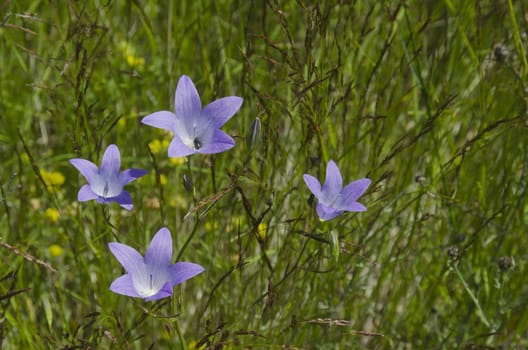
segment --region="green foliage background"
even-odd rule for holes
[[[7,1],[0,4],[0,334],[2,349],[144,349],[183,348],[334,349],[343,348],[411,349],[523,349],[528,347],[527,280],[527,183],[528,161],[527,86],[528,10],[522,1],[234,1]],[[185,162],[169,161],[165,150],[170,134],[140,124],[141,117],[159,110],[172,110],[176,83],[183,73],[193,78],[204,104],[222,96],[243,96],[244,106],[223,128],[238,141],[235,149],[213,156],[194,155]],[[112,294],[107,287],[123,271],[106,246],[117,239],[144,252],[154,233],[164,225],[172,231],[175,259],[200,263],[207,271],[177,287],[173,298],[151,303]],[[120,146],[123,166],[149,169],[149,175],[128,185],[136,208],[129,214],[118,207],[76,202],[76,193],[84,181],[67,160],[78,156],[98,163],[108,143]],[[322,179],[329,159],[337,162],[346,182],[366,176],[374,182],[361,200],[369,209],[364,213],[346,213],[329,222],[319,222],[301,174],[310,173]],[[251,149],[245,141],[251,124],[258,116],[263,123],[259,143]],[[183,188],[183,174],[190,176],[195,187],[191,194]],[[54,173],[65,180],[50,187],[49,173]],[[59,212],[56,222],[49,213]]]

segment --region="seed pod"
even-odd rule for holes
[[[183,185],[186,191],[187,191],[192,194],[194,192],[193,183],[192,179],[191,178],[188,174],[184,174],[183,177]]]
[[[249,128],[249,131],[246,137],[246,142],[249,149],[256,147],[256,146],[260,140],[261,128],[261,122],[260,120],[257,116],[254,121],[252,123]]]
[[[503,256],[498,260],[498,264],[499,268],[502,272],[504,272],[508,270],[512,267],[512,261],[509,257]]]

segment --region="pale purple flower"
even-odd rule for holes
[[[70,162],[84,176],[88,183],[80,188],[78,195],[78,201],[82,202],[95,199],[98,203],[105,203],[116,202],[122,207],[128,210],[132,210],[133,206],[132,199],[130,195],[123,187],[130,182],[146,174],[146,170],[132,168],[120,172],[120,152],[116,145],[111,144],[107,147],[103,156],[100,170],[95,164],[88,160],[79,158],[71,159]]]
[[[168,150],[169,157],[181,157],[190,155],[195,153],[210,154],[223,152],[235,146],[234,140],[220,129],[241,107],[243,99],[236,96],[232,96],[221,98],[210,103],[202,109],[200,97],[191,79],[184,74],[179,80],[175,95],[175,113],[168,111],[161,111],[150,114],[142,119],[142,123],[155,127],[171,131],[174,135]]]
[[[358,212],[359,211],[365,211],[367,208],[356,200],[364,193],[371,183],[371,179],[365,178],[354,181],[343,188],[342,185],[342,176],[335,162],[330,160],[326,169],[326,178],[323,187],[316,178],[308,174],[302,175],[307,186],[317,199],[317,203],[316,207],[317,213],[321,220],[329,220],[335,218],[344,211]]]
[[[159,230],[152,239],[144,258],[138,251],[131,247],[120,243],[115,242],[109,243],[110,250],[123,267],[126,272],[126,274],[114,280],[109,289],[118,294],[134,297],[142,298],[147,301],[152,301],[171,296],[173,293],[173,287],[199,274],[204,271],[203,267],[197,264],[186,262],[178,262],[171,265],[172,251],[172,241],[170,231],[164,227]]]

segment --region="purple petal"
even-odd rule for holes
[[[123,267],[127,273],[133,276],[139,276],[143,274],[145,270],[145,266],[143,258],[138,251],[131,247],[117,242],[113,242],[108,244],[109,248],[113,254]]]
[[[177,158],[187,156],[196,153],[195,151],[183,143],[180,138],[176,133],[169,146],[168,152],[168,156],[171,157]]]
[[[173,288],[170,283],[171,282],[166,282],[160,290],[155,294],[149,297],[145,298],[146,301],[152,301],[172,296],[173,292]]]
[[[118,174],[120,167],[120,154],[119,150],[117,146],[111,143],[105,150],[101,164],[101,169],[100,173],[108,175],[113,174]]]
[[[90,200],[97,199],[98,197],[91,189],[89,185],[85,184],[87,185],[82,186],[78,193],[77,201],[82,202]]]
[[[89,183],[91,183],[94,177],[98,175],[99,170],[95,164],[90,161],[84,159],[78,158],[74,158],[76,159],[71,159],[69,162],[80,172],[87,181]]]
[[[108,202],[115,202],[125,209],[131,211],[133,208],[133,204],[132,199],[128,191],[124,190],[119,194],[119,195],[114,197],[108,198],[105,200]]]
[[[318,198],[321,194],[321,185],[319,181],[314,177],[308,174],[303,174],[303,178],[307,186],[314,195]]]
[[[172,240],[170,232],[165,226],[158,231],[152,239],[149,247],[146,252],[145,259],[145,263],[150,266],[163,268],[164,267],[168,268],[172,257]]]
[[[203,272],[205,269],[201,266],[197,264],[186,262],[178,262],[170,267],[170,279],[172,286],[174,286],[187,280]]]
[[[342,207],[343,210],[346,210],[352,212],[362,212],[367,210],[367,208],[362,204],[358,202],[352,202],[350,203],[344,204]]]
[[[341,174],[335,162],[330,160],[327,166],[325,182],[322,188],[322,192],[327,194],[331,196],[336,195],[341,192],[342,188],[342,179]]]
[[[229,96],[214,101],[209,104],[202,110],[202,114],[206,116],[209,119],[213,120],[215,128],[219,128],[223,126],[240,108],[244,99],[236,96]]]
[[[177,118],[182,118],[182,120],[195,118],[200,116],[201,110],[201,103],[200,98],[196,89],[191,79],[187,76],[183,75],[179,80],[176,90],[175,97],[175,113]]]
[[[141,123],[158,128],[167,130],[175,132],[176,117],[173,112],[165,111],[159,111],[146,116],[141,120]]]
[[[120,180],[123,186],[138,178],[143,176],[147,174],[147,171],[142,169],[131,168],[131,169],[124,170],[124,171],[120,173]]]
[[[131,276],[128,274],[121,276],[112,282],[110,289],[112,292],[123,295],[134,297],[141,297],[137,292],[135,288],[134,287]]]
[[[354,181],[343,188],[342,193],[344,204],[348,202],[353,202],[357,200],[367,189],[371,183],[371,180],[367,178],[365,178]]]
[[[330,208],[325,206],[319,202],[318,202],[316,206],[316,210],[318,215],[321,220],[330,220],[336,217],[342,213],[342,210],[337,210],[333,208]]]
[[[235,142],[232,137],[227,134],[219,129],[216,129],[212,137],[211,141],[204,145],[200,148],[199,153],[207,154],[211,154],[218,153],[225,151],[234,147],[235,146]]]

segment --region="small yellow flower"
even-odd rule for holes
[[[119,49],[120,49],[129,66],[134,67],[140,67],[144,66],[145,62],[144,58],[136,55],[136,50],[134,46],[132,46],[132,44],[125,41],[121,41],[119,45]]]
[[[165,140],[161,141],[157,139],[154,140],[148,143],[148,146],[151,151],[156,154],[163,150],[163,149],[167,149],[169,145],[169,140]]]
[[[205,229],[210,232],[215,231],[218,229],[218,225],[217,222],[212,223],[210,222],[206,222],[205,225]]]
[[[128,54],[126,57],[126,60],[130,67],[143,67],[145,63],[145,59],[142,57],[140,57]]]
[[[40,170],[40,172],[41,176],[45,183],[47,187],[48,191],[53,192],[57,190],[64,184],[65,180],[65,178],[63,174],[59,172],[49,172],[45,170]]]
[[[169,162],[174,165],[180,165],[185,164],[186,160],[186,158],[184,157],[178,157],[176,158],[169,158]]]
[[[62,247],[56,244],[52,244],[52,245],[48,247],[48,251],[50,255],[54,257],[58,257],[62,255],[63,251]]]
[[[267,233],[268,225],[266,223],[262,223],[262,222],[258,225],[257,230],[258,234],[260,235],[262,239],[265,239],[267,235]]]
[[[59,217],[59,212],[57,209],[53,208],[47,208],[45,212],[45,217],[51,221],[53,222],[57,222]]]
[[[154,140],[148,143],[148,146],[152,153],[159,153],[162,149],[162,143],[157,139]]]
[[[161,174],[160,177],[160,184],[162,185],[166,185],[167,183],[167,177],[163,174]]]

